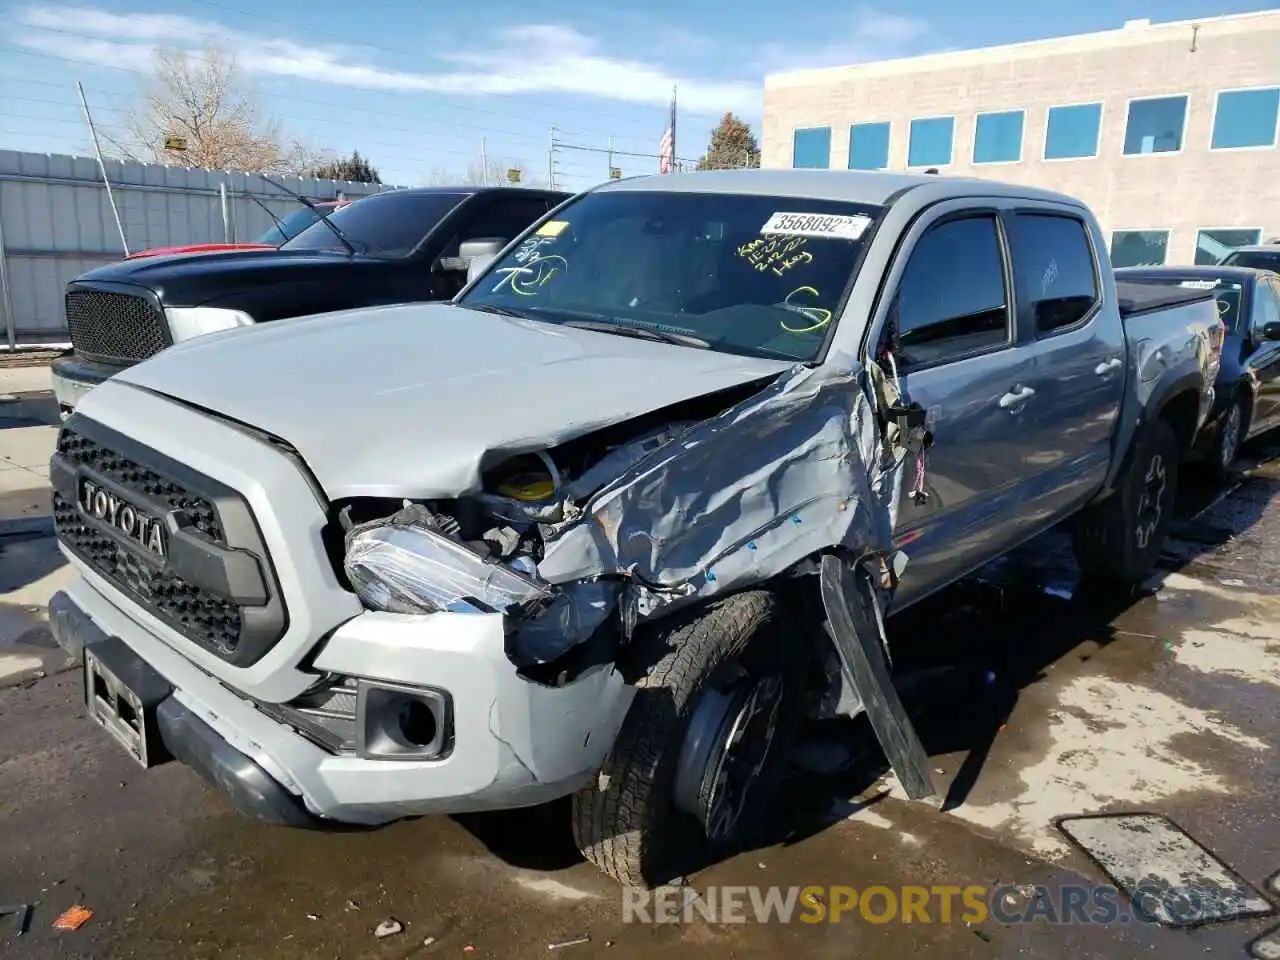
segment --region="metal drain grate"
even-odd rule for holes
[[[1186,928],[1265,916],[1275,912],[1268,900],[1256,889],[1166,817],[1148,812],[1062,818],[1057,825],[1064,835],[1088,855],[1119,889],[1128,896],[1136,913],[1160,926]]]

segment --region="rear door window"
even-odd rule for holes
[[[1011,254],[1015,279],[1022,300],[1031,311],[1037,336],[1042,336],[1072,327],[1088,318],[1100,301],[1100,287],[1096,262],[1085,223],[1074,216],[1019,213],[1012,218],[1011,237]]]

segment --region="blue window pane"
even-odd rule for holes
[[[829,167],[830,147],[830,127],[795,129],[793,144],[793,168],[825,168]]]
[[[1169,235],[1167,231],[1117,231],[1112,234],[1110,257],[1113,268],[1136,266],[1159,266],[1165,263]]]
[[[908,156],[908,166],[946,165],[951,163],[954,126],[954,118],[950,117],[911,120]]]
[[[973,163],[1014,162],[1021,160],[1024,119],[1024,111],[1003,112],[979,114],[977,118],[973,159]]]
[[[1280,114],[1280,87],[1270,89],[1222,92],[1218,95],[1211,142],[1212,149],[1269,146],[1275,145],[1277,134],[1277,121]]]
[[[1260,243],[1261,237],[1260,231],[1255,229],[1220,229],[1216,230],[1200,230],[1197,235],[1195,258],[1196,265],[1210,265],[1219,263],[1236,248]]]
[[[1051,107],[1048,113],[1045,153],[1045,159],[1087,158],[1097,156],[1102,109],[1101,103]]]
[[[1129,105],[1124,144],[1124,154],[1129,155],[1169,152],[1181,150],[1187,107],[1187,97],[1179,96],[1134,101]]]
[[[887,168],[888,164],[890,133],[890,123],[867,123],[850,125],[848,169],[875,170]]]

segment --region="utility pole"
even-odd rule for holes
[[[487,175],[488,171],[487,158],[487,150],[486,137],[481,137],[481,151],[482,173],[481,172],[482,185],[487,186]]]
[[[609,137],[607,144],[608,152],[607,175],[608,178],[612,178],[614,165],[613,162],[613,152],[612,137]]]
[[[555,190],[555,162],[556,140],[556,127],[549,127],[548,175],[548,185],[551,190]]]
[[[86,121],[90,131],[98,161],[102,178],[117,227],[125,255],[129,256],[129,251],[125,233],[106,170],[98,137],[87,103],[86,97],[81,83],[77,81],[77,86]]]

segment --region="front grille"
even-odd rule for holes
[[[121,592],[188,639],[238,665],[247,666],[261,657],[283,634],[287,620],[261,536],[244,500],[229,488],[76,414],[61,427],[51,468],[54,516],[58,537],[74,553]],[[111,483],[127,498],[131,494],[176,518],[179,533],[170,537],[168,555],[163,561],[145,555],[84,516],[76,501],[77,472],[84,471],[97,482]],[[254,557],[263,595],[252,600],[238,599],[229,584],[243,585],[245,553]],[[209,575],[231,569],[222,565],[228,556],[240,562],[238,577]]]
[[[66,292],[65,307],[70,338],[76,353],[89,360],[116,364],[137,362],[149,358],[172,344],[172,340],[162,313],[156,305],[143,296],[95,289],[73,287]]]
[[[84,465],[129,490],[135,491],[164,504],[170,509],[183,511],[197,529],[215,543],[222,543],[224,534],[215,509],[208,500],[189,491],[176,482],[109,449],[88,437],[69,429],[62,429],[57,440],[57,453],[75,466]]]

